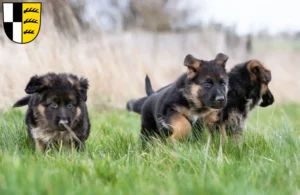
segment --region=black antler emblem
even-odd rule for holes
[[[28,12],[40,13],[38,11],[38,9],[34,8],[33,8],[27,8],[24,10],[24,14]]]
[[[24,22],[24,24],[29,23],[38,23],[38,21],[34,19],[30,18],[31,19],[26,19]]]
[[[30,30],[29,29],[25,30],[24,34],[34,34],[34,30]]]

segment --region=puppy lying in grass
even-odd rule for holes
[[[208,61],[197,59],[191,55],[187,55],[184,60],[184,65],[188,67],[188,72],[180,76],[176,81],[154,93],[150,91],[147,93],[152,93],[149,97],[143,98],[138,101],[130,101],[127,105],[128,108],[139,108],[141,105],[141,118],[142,122],[141,133],[141,137],[143,141],[147,141],[153,137],[160,138],[168,138],[169,141],[182,140],[187,138],[191,131],[192,123],[196,121],[199,117],[203,117],[215,111],[223,108],[226,104],[226,100],[228,77],[225,68],[228,57],[224,54],[219,53],[214,60]]]
[[[88,80],[84,78],[79,78],[72,74],[61,74],[49,73],[41,76],[33,76],[30,80],[25,89],[25,92],[30,95],[23,98],[16,102],[13,107],[20,107],[28,104],[25,121],[27,126],[28,136],[33,146],[36,150],[45,151],[48,146],[61,146],[63,145],[70,148],[73,143],[76,149],[85,149],[85,144],[90,132],[90,124],[88,112],[86,105],[88,85]]]

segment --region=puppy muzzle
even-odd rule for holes
[[[62,118],[59,122],[59,129],[57,130],[61,131],[65,131],[66,130],[65,125],[69,125],[69,124],[68,120],[63,120]]]

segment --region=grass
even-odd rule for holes
[[[200,142],[190,143],[186,142],[172,145],[157,144],[146,151],[142,150],[138,139],[140,122],[139,116],[122,110],[103,113],[91,111],[92,132],[87,144],[87,151],[83,153],[51,152],[44,155],[31,153],[26,140],[26,129],[24,123],[24,111],[14,110],[0,114],[0,194],[65,194],[194,194],[298,194],[300,189],[300,155],[299,151],[300,145],[298,133],[300,129],[300,105],[294,104],[286,104],[256,109],[252,114],[248,124],[248,128],[244,135],[244,142],[240,148],[230,142],[222,146],[222,152],[219,151],[219,142],[217,137],[209,143],[206,135]]]

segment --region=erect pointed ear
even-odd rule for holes
[[[184,61],[184,65],[188,67],[188,72],[187,74],[190,79],[195,77],[199,70],[200,70],[201,60],[197,59],[190,54],[189,54],[185,57]]]
[[[50,85],[50,81],[44,76],[38,76],[36,75],[32,77],[31,78],[25,89],[25,92],[28,94],[32,94],[38,92],[40,92],[44,90]]]
[[[215,60],[217,64],[223,66],[221,67],[225,68],[226,63],[229,58],[228,56],[222,53],[218,53],[215,58]]]
[[[79,81],[78,94],[79,92],[80,97],[83,101],[87,101],[87,92],[89,85],[88,80],[85,78],[80,78]]]

